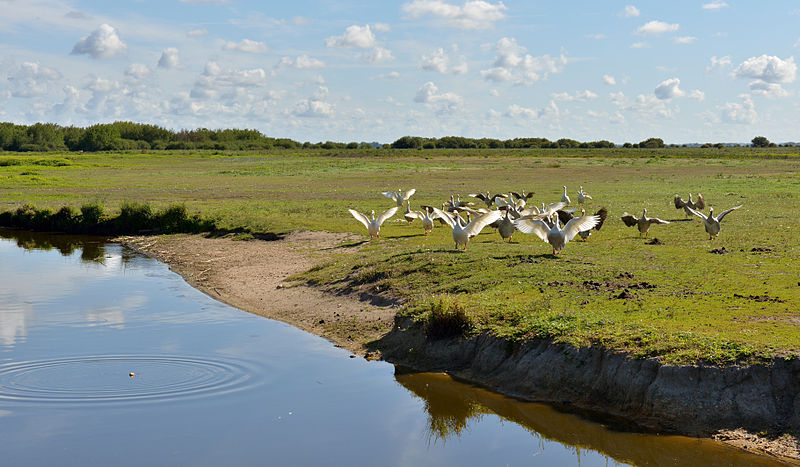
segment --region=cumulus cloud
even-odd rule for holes
[[[495,46],[497,54],[493,64],[493,68],[481,71],[481,76],[485,79],[498,82],[503,81],[510,81],[518,85],[529,85],[535,82],[546,80],[550,74],[560,73],[569,61],[563,52],[559,57],[553,57],[546,55],[535,57],[525,53],[527,49],[517,44],[516,39],[505,37],[499,40]]]
[[[133,63],[127,67],[124,73],[125,75],[138,80],[145,78],[151,74],[151,69],[147,65],[139,63]]]
[[[313,99],[305,99],[300,101],[295,107],[292,113],[297,116],[302,117],[320,118],[329,117],[333,114],[334,109],[332,104],[321,100],[317,100],[312,98]]]
[[[669,32],[675,32],[680,28],[679,24],[670,24],[662,21],[654,20],[646,23],[637,29],[636,33],[640,35],[657,35]]]
[[[728,6],[728,5],[725,1],[721,0],[713,0],[709,3],[705,4],[702,5],[702,9],[707,10],[715,11]]]
[[[506,7],[501,1],[495,4],[480,0],[465,2],[462,6],[455,5],[439,0],[417,0],[404,4],[401,8],[412,20],[429,15],[442,19],[446,25],[460,29],[467,30],[486,29],[492,27],[493,23],[504,18]]]
[[[377,32],[388,32],[391,30],[391,26],[389,24],[383,23],[375,23],[372,25],[372,29]]]
[[[362,26],[352,25],[347,28],[342,36],[331,36],[324,41],[328,47],[349,48],[355,48],[366,49],[376,46],[376,38],[369,25]]]
[[[77,42],[72,49],[72,54],[86,54],[95,59],[107,59],[119,55],[124,55],[127,50],[127,45],[120,38],[115,28],[107,24],[102,24],[99,28]]]
[[[380,47],[375,47],[358,55],[359,59],[365,62],[370,63],[379,63],[394,60],[394,56],[390,50]]]
[[[682,97],[688,97],[693,99],[702,100],[706,97],[702,91],[694,90],[688,93],[688,94],[679,88],[680,82],[680,78],[671,78],[662,82],[655,88],[654,93],[657,98],[661,100],[665,100]]]
[[[177,48],[172,48],[172,47],[163,50],[162,54],[158,62],[158,67],[167,69],[171,69],[176,68],[179,64],[179,52]]]
[[[588,34],[586,37],[590,39],[599,40],[605,39],[606,38],[605,34],[600,33],[596,33],[594,34]]]
[[[638,8],[632,5],[627,5],[618,15],[625,18],[629,18],[636,17],[640,16],[640,12]]]
[[[729,56],[719,57],[713,56],[709,59],[711,63],[706,68],[706,72],[710,73],[717,69],[721,69],[732,65],[731,57]]]
[[[517,119],[522,118],[530,120],[539,120],[545,118],[558,118],[560,114],[559,108],[557,106],[554,101],[550,101],[549,105],[539,109],[533,109],[520,106],[516,104],[513,104],[508,107],[504,115],[513,119]]]
[[[386,80],[396,80],[400,78],[400,73],[396,71],[392,71],[392,72],[376,75],[371,79]]]
[[[770,83],[790,83],[794,81],[796,77],[797,67],[793,57],[783,60],[776,56],[761,55],[763,56],[749,58],[745,62],[741,63],[733,73],[736,78],[748,78],[761,80]]]
[[[207,99],[218,98],[222,93],[226,92],[230,93],[232,90],[259,87],[266,85],[267,79],[269,73],[260,68],[240,70],[231,69],[229,70],[224,70],[215,62],[211,61],[206,64],[204,72],[196,81],[190,93],[190,98]]]
[[[10,73],[8,77],[10,92],[13,97],[20,97],[27,98],[41,96],[47,94],[51,89],[55,83],[61,80],[62,76],[57,70],[42,66],[34,62],[23,62],[19,68]]]
[[[602,79],[605,84],[610,85],[616,85],[616,78],[610,75],[603,75]]]
[[[444,74],[450,73],[455,74],[465,74],[469,70],[465,59],[462,55],[453,59],[443,48],[439,48],[430,55],[423,55],[421,59],[421,66],[424,70],[433,71]],[[456,52],[456,47],[452,52]]]
[[[750,83],[749,87],[752,93],[763,97],[772,98],[781,98],[790,96],[792,94],[783,88],[779,83],[769,83],[761,80],[757,80]]]
[[[726,103],[721,110],[721,117],[723,122],[737,124],[750,124],[755,123],[758,119],[758,115],[755,109],[754,103],[751,97],[745,93],[739,96],[742,100],[742,103]]]
[[[577,91],[572,95],[567,92],[550,94],[552,98],[557,101],[573,102],[578,101],[584,101],[597,98],[598,96],[597,94],[589,90],[585,90],[581,91]]]
[[[239,42],[225,41],[222,46],[222,49],[228,51],[237,51],[247,53],[266,53],[268,49],[265,43],[248,39],[244,39]]]
[[[317,59],[310,57],[306,53],[295,58],[287,57],[283,57],[277,65],[297,69],[316,69],[325,67],[325,63]]]
[[[696,39],[696,37],[690,36],[682,36],[674,38],[673,42],[677,44],[689,44],[693,43]]]
[[[441,112],[450,112],[456,110],[463,102],[463,97],[451,92],[441,93],[436,85],[432,82],[427,82],[418,90],[414,98],[414,102],[433,105]]]

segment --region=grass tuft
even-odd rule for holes
[[[449,295],[445,295],[433,300],[429,304],[430,308],[425,321],[424,328],[426,336],[430,339],[435,340],[457,337],[465,335],[473,329],[473,325],[464,308],[456,299]]]

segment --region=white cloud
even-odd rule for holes
[[[529,85],[535,82],[546,80],[551,73],[560,73],[569,61],[563,51],[559,57],[553,57],[546,55],[535,57],[525,53],[527,49],[517,44],[516,39],[505,37],[499,40],[495,46],[497,53],[493,68],[481,71],[481,77],[493,81],[510,81],[518,85]]]
[[[232,69],[228,70],[224,70],[215,62],[211,61],[206,64],[204,72],[196,81],[190,93],[190,97],[200,99],[215,99],[220,97],[224,93],[230,94],[237,90],[242,90],[248,88],[255,88],[265,86],[267,78],[270,74],[261,68],[238,70]]]
[[[696,41],[696,37],[690,36],[681,36],[679,37],[674,38],[673,42],[677,44],[690,44]]]
[[[237,51],[247,53],[266,53],[268,49],[265,43],[248,39],[244,39],[239,42],[225,41],[222,45],[222,49],[228,51]]]
[[[738,78],[749,78],[761,80],[770,83],[790,83],[794,81],[796,77],[797,66],[794,62],[793,56],[783,60],[776,56],[772,56],[762,55],[763,56],[749,58],[734,70],[733,75]]]
[[[781,98],[790,96],[792,94],[783,88],[779,83],[769,83],[762,80],[757,80],[750,83],[749,87],[753,94],[769,98]]]
[[[605,84],[610,85],[616,85],[616,80],[613,76],[607,75],[603,75],[602,79]]]
[[[694,99],[699,101],[703,101],[705,98],[705,93],[699,90],[692,90],[688,95],[689,98]]]
[[[582,91],[576,91],[575,94],[571,95],[567,92],[550,94],[552,98],[557,101],[573,102],[578,101],[584,101],[597,98],[598,96],[597,94],[589,90],[584,90]]]
[[[677,78],[672,78],[664,81],[658,85],[655,89],[654,93],[657,98],[662,100],[675,98],[676,97],[682,97],[685,93],[679,89],[680,80]]]
[[[400,73],[396,71],[392,71],[392,72],[376,75],[371,79],[388,80],[396,80],[400,78]]]
[[[461,29],[467,30],[486,29],[492,27],[493,23],[506,17],[503,11],[508,8],[501,2],[494,4],[480,0],[466,2],[461,6],[455,5],[439,0],[415,0],[410,3],[403,4],[401,8],[410,18],[415,19],[427,15],[435,16],[444,20],[447,25]]]
[[[438,87],[432,82],[427,82],[418,90],[414,98],[415,102],[420,103],[429,104],[437,108],[441,112],[451,112],[460,107],[463,102],[463,97],[451,92],[440,93]]]
[[[594,34],[588,34],[586,37],[590,39],[599,40],[605,39],[606,38],[605,34],[600,33],[596,33]]]
[[[375,47],[376,43],[375,37],[369,25],[364,26],[352,25],[347,28],[342,36],[331,36],[324,41],[328,47],[349,48],[356,48],[365,49]]]
[[[187,36],[188,37],[193,38],[202,37],[208,34],[208,30],[203,28],[197,28],[199,29],[194,29],[188,30],[186,34]]]
[[[380,47],[375,47],[358,55],[359,59],[365,62],[370,63],[380,63],[393,60],[395,58],[390,50]]]
[[[9,74],[8,79],[10,83],[10,92],[13,97],[22,97],[27,98],[41,96],[47,94],[51,89],[55,83],[61,80],[62,76],[57,70],[39,65],[38,63],[30,62],[24,62],[18,69]]]
[[[125,54],[127,50],[127,46],[120,38],[115,28],[107,24],[103,24],[89,35],[79,40],[74,46],[71,53],[74,54],[86,54],[96,59],[106,59]]]
[[[650,48],[650,46],[648,43],[642,42],[639,42],[631,44],[630,48],[635,49],[639,49]]]
[[[617,93],[609,93],[609,99],[612,103],[613,104],[619,107],[623,107],[624,106],[626,102],[626,98],[623,92],[619,92]]]
[[[743,102],[741,103],[726,103],[723,107],[721,113],[722,121],[727,123],[742,124],[750,124],[755,123],[758,119],[758,115],[755,109],[754,103],[751,97],[745,93],[739,96]]]
[[[679,24],[671,24],[660,21],[654,20],[646,23],[644,25],[637,29],[636,33],[640,35],[656,35],[665,33],[670,32],[675,32],[680,28]]]
[[[145,78],[151,74],[151,70],[147,65],[139,63],[133,63],[127,67],[124,73],[125,75],[133,78],[139,80]]]
[[[709,3],[705,4],[702,5],[702,9],[715,11],[728,6],[728,5],[725,1],[721,0],[713,0]]]
[[[292,113],[297,116],[317,118],[330,117],[333,113],[333,108],[332,104],[320,100],[310,99],[304,99],[298,103]]]
[[[513,104],[508,107],[504,115],[510,118],[515,119],[523,118],[530,120],[539,120],[545,118],[558,118],[560,114],[559,108],[557,106],[554,101],[550,101],[549,105],[540,109],[533,109],[520,106],[516,104]]]
[[[640,16],[640,12],[638,8],[632,5],[627,5],[618,15],[625,18],[629,18],[636,17]]]
[[[465,58],[461,56],[454,60],[450,56],[443,48],[439,48],[430,55],[423,55],[421,59],[421,66],[424,70],[433,71],[444,74],[450,73],[457,74],[464,74],[468,72],[468,67]],[[455,47],[453,52],[456,52]]]
[[[177,48],[172,48],[172,47],[163,50],[162,54],[158,62],[158,67],[162,68],[171,69],[176,68],[179,64],[179,52]]]
[[[709,73],[717,69],[721,69],[731,65],[732,63],[730,56],[719,57],[713,56],[710,59],[710,64],[706,68],[706,72]]]
[[[389,24],[383,23],[375,23],[372,25],[372,29],[377,32],[388,32],[391,30],[391,26]]]
[[[306,53],[293,59],[289,57],[283,57],[277,65],[282,66],[299,69],[316,69],[325,67],[325,63],[317,59],[309,57]]]

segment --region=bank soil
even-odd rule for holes
[[[248,312],[279,320],[330,340],[339,346],[370,359],[379,358],[427,371],[443,371],[526,400],[553,402],[621,417],[650,428],[695,436],[711,437],[740,448],[773,456],[778,460],[800,464],[800,442],[789,434],[800,432],[800,361],[777,361],[768,366],[735,367],[691,366],[664,366],[653,360],[638,360],[600,349],[577,349],[542,340],[515,345],[489,335],[438,341],[427,340],[419,326],[395,317],[399,307],[391,301],[364,294],[336,295],[286,279],[328,259],[350,235],[321,232],[294,232],[274,241],[253,240],[247,241],[191,235],[119,238],[120,243],[163,261],[190,284],[214,298]]]

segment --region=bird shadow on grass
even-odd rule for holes
[[[346,243],[344,243],[334,246],[326,248],[321,249],[323,250],[331,250],[343,248],[352,248],[360,246],[370,242],[368,241],[370,240],[363,240],[359,241],[352,242]]]
[[[396,235],[388,236],[385,238],[411,238],[423,236],[425,235],[423,233],[419,233],[418,234],[414,234]]]
[[[690,222],[694,220],[691,218],[683,218],[681,219],[669,219],[668,221],[672,223],[673,222]]]

